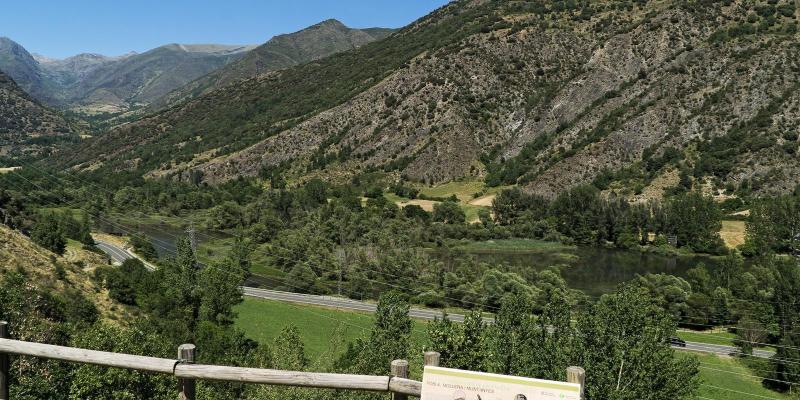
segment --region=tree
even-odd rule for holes
[[[31,235],[32,240],[37,244],[48,250],[59,255],[64,253],[66,246],[66,241],[65,236],[60,226],[58,219],[53,212],[43,214],[37,221],[33,228]]]
[[[327,202],[327,185],[321,180],[315,177],[306,183],[303,189],[303,203],[309,208],[318,206]]]
[[[532,328],[532,317],[530,313],[531,306],[530,299],[521,295],[512,295],[505,298],[501,307],[495,318],[495,323],[492,327],[488,336],[487,346],[488,350],[487,365],[487,371],[502,374],[513,374],[517,372],[517,359],[523,359],[523,341],[527,331]]]
[[[272,349],[270,357],[271,362],[267,367],[278,369],[296,371],[305,371],[308,367],[308,361],[305,351],[304,345],[301,339],[299,330],[294,325],[290,325],[283,328],[278,336],[274,341],[271,348]],[[249,391],[254,394],[246,398],[259,399],[304,400],[320,398],[320,391],[315,389],[309,389],[290,387],[285,387],[266,385],[249,385]]]
[[[489,209],[481,207],[478,211],[478,218],[482,226],[486,228],[490,228],[494,225],[494,221],[490,212]]]
[[[785,260],[777,263],[778,278],[776,282],[774,301],[775,314],[778,318],[778,324],[779,328],[777,352],[771,361],[773,379],[800,384],[800,364],[794,363],[787,363],[786,360],[795,360],[800,359],[800,329],[798,325],[800,321],[800,266],[796,260]],[[777,385],[779,389],[788,389],[786,384],[781,383]],[[776,382],[765,381],[774,386]]]
[[[800,200],[795,196],[782,196],[775,198],[770,198],[757,200],[750,209],[750,214],[746,225],[747,235],[747,246],[758,255],[766,255],[774,252],[795,253],[800,252]]]
[[[588,244],[596,242],[598,235],[598,220],[601,210],[601,203],[598,190],[592,186],[585,185],[576,187],[568,191],[561,193],[552,204],[552,214],[558,219],[557,228],[559,232],[574,239],[577,243]]]
[[[84,212],[82,215],[81,219],[78,223],[78,231],[76,236],[74,239],[78,241],[87,246],[94,246],[95,242],[91,234],[91,225],[88,213]]]
[[[697,360],[693,358],[676,358],[667,340],[675,334],[676,327],[672,319],[643,289],[628,284],[616,293],[603,296],[590,312],[581,315],[577,324],[580,346],[578,365],[582,365],[588,371],[586,383],[586,397],[592,399],[636,400],[641,399],[668,400],[693,398],[699,385]]]
[[[177,341],[190,340],[199,318],[201,297],[201,290],[198,284],[198,275],[199,269],[189,238],[179,238],[176,242],[176,254],[162,263],[160,268],[148,279],[152,279],[154,284],[143,303],[146,309],[156,317],[156,322],[162,325],[161,331],[169,334]]]
[[[742,353],[745,354],[752,355],[753,349],[755,347],[765,343],[767,339],[767,330],[765,326],[758,321],[749,316],[743,316],[738,322],[736,328],[736,338],[735,343]]]
[[[317,281],[318,277],[312,268],[306,263],[297,263],[289,272],[289,277],[292,284],[292,288],[303,293],[316,293]]]
[[[235,228],[241,225],[242,221],[242,208],[236,202],[230,201],[226,201],[221,204],[214,207],[210,210],[208,223],[210,228],[215,229],[226,229]]]
[[[243,300],[240,286],[243,282],[244,276],[240,267],[229,260],[228,262],[215,263],[207,267],[200,273],[199,282],[200,292],[200,302],[199,315],[201,320],[209,321],[222,326],[228,326],[233,324],[236,314],[233,310],[234,306],[240,304]]]
[[[135,253],[143,258],[148,261],[153,262],[158,261],[158,254],[150,239],[143,235],[139,234],[133,234],[130,239],[130,243]]]
[[[420,206],[415,204],[411,204],[403,207],[403,213],[406,218],[413,219],[418,219],[424,222],[430,220],[431,215]]]
[[[741,256],[734,252],[729,252],[727,256],[720,262],[715,271],[716,273],[717,282],[726,289],[731,290],[737,280],[741,277],[744,272],[744,261]]]
[[[456,323],[444,316],[441,320],[437,319],[428,325],[428,335],[431,349],[441,354],[441,366],[445,367],[478,371],[485,371],[487,352],[485,347],[487,338],[487,327],[484,323],[480,311],[472,311],[466,315],[463,324]]]
[[[761,199],[754,202],[750,209],[750,214],[746,223],[746,242],[747,248],[757,255],[763,255],[772,253],[776,248],[779,241],[776,223],[773,219],[773,202],[766,199]]]
[[[57,294],[38,288],[30,281],[30,277],[19,272],[9,272],[0,276],[0,320],[21,321],[13,325],[12,335],[15,339],[36,342],[45,342],[55,345],[68,345],[69,335],[68,324],[65,324],[66,316],[63,311],[62,300]],[[69,391],[72,368],[64,363],[55,363],[45,360],[32,358],[24,362],[13,362],[11,375],[15,380],[11,386],[10,398],[67,400]]]
[[[668,204],[667,215],[668,219],[667,228],[668,232],[677,236],[679,246],[688,246],[697,251],[704,252],[716,252],[723,247],[722,241],[719,235],[722,213],[714,200],[697,192],[690,192],[675,197]]]
[[[400,292],[391,291],[380,296],[376,311],[375,323],[369,337],[361,346],[360,355],[355,369],[361,374],[388,375],[390,362],[396,359],[407,359],[412,324],[409,315],[409,305]]]
[[[432,216],[432,220],[436,222],[440,222],[448,224],[461,224],[465,222],[465,214],[457,202],[450,201],[443,202],[434,204],[434,207]]]
[[[244,279],[250,276],[250,265],[251,267],[250,257],[253,251],[253,245],[249,240],[245,239],[243,235],[239,234],[235,237],[225,261],[235,269],[233,273],[241,275],[242,279]]]
[[[278,336],[275,340],[273,348],[273,352],[275,363],[275,367],[281,369],[297,371],[302,371],[306,369],[308,362],[305,352],[304,345],[300,336],[299,330],[296,326],[290,325],[283,328]]]
[[[793,362],[787,362],[787,360],[796,360],[800,359],[800,329],[795,328],[785,333],[779,343],[776,353],[770,360],[770,365],[772,369],[770,376],[774,380],[765,380],[764,383],[769,386],[784,391],[792,389],[792,385],[796,386],[800,385],[800,364]],[[790,382],[790,384],[783,382]]]
[[[145,374],[135,371],[84,365],[75,368],[69,391],[70,398],[97,400],[112,399],[174,399],[174,382],[170,377],[156,374]],[[133,329],[123,329],[109,325],[99,324],[86,329],[78,330],[70,345],[81,348],[113,352],[162,357],[171,357],[174,349],[169,340],[153,333],[142,324]]]
[[[128,259],[118,268],[109,270],[105,279],[105,285],[109,290],[109,297],[124,304],[135,305],[137,300],[137,292],[141,291],[141,283],[148,272],[140,260],[136,259]]]
[[[516,273],[511,272],[507,273],[494,269],[490,269],[485,271],[481,279],[479,292],[482,294],[481,302],[488,307],[499,307],[506,296],[515,295],[524,296],[529,302],[533,299],[535,292],[527,283],[524,278]]]
[[[682,278],[666,274],[647,274],[638,278],[634,283],[636,285],[647,290],[649,296],[656,300],[662,308],[678,319],[688,314],[689,310],[689,306],[687,302],[692,292],[691,286],[687,281]]]
[[[519,187],[514,188],[502,191],[492,202],[492,209],[494,212],[497,223],[503,225],[509,225],[518,221],[524,214],[535,220],[539,220],[547,217],[549,206],[549,202],[543,197],[537,195],[524,193]]]

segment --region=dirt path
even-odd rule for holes
[[[472,200],[467,204],[478,206],[487,207],[491,207],[493,202],[496,197],[495,193],[490,195],[486,195]]]

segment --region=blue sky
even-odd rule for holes
[[[58,59],[85,52],[114,56],[133,51],[141,52],[168,43],[260,44],[277,34],[293,32],[326,19],[335,18],[352,27],[402,27],[450,1],[446,0],[192,0],[24,0],[3,1],[3,12],[0,16],[0,36],[6,36],[24,46],[29,51]]]

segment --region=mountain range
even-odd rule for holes
[[[357,47],[390,34],[391,30],[378,28],[361,30],[348,28],[336,20],[329,20],[295,33],[277,36],[261,46],[241,45],[198,45],[168,44],[140,54],[130,53],[116,58],[95,54],[81,54],[61,60],[30,54],[20,45],[7,38],[0,38],[0,70],[6,72],[27,92],[40,101],[50,106],[82,112],[86,114],[115,113],[154,104],[159,107],[190,96],[195,92],[204,92],[253,75],[298,64]],[[187,84],[201,77],[205,78],[183,89]],[[177,93],[166,98],[169,93],[179,89]]]
[[[320,59],[342,51],[354,49],[373,41],[383,39],[395,30],[383,28],[353,29],[334,19],[330,19],[295,33],[276,36],[264,44],[255,48],[240,59],[173,91],[174,92],[163,98],[159,105],[171,104],[180,101],[190,99],[228,85],[239,80],[252,77],[265,72],[277,70]]]
[[[788,191],[800,182],[800,164],[797,155],[800,120],[800,46],[797,8],[793,1],[685,1],[519,2],[464,0],[451,3],[385,39],[315,61],[235,83],[117,129],[85,145],[86,158],[77,167],[110,171],[132,170],[147,176],[166,176],[185,180],[192,174],[212,184],[277,168],[299,179],[316,175],[340,181],[364,172],[379,171],[431,184],[472,176],[496,184],[516,184],[549,196],[579,184],[598,181],[601,186],[627,185],[636,192],[662,192],[688,179],[721,193],[735,190]]]

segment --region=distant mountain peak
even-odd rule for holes
[[[348,28],[345,24],[338,20],[333,18],[331,18],[320,22],[320,23],[311,26],[311,28],[318,26],[332,26],[339,27]]]
[[[49,63],[54,62],[59,60],[55,59],[36,53],[31,53],[31,54],[34,59],[35,60],[40,63]]]
[[[161,103],[155,105],[159,107],[220,88],[239,80],[249,78],[265,72],[278,70],[315,60],[321,59],[336,53],[353,49],[375,40],[381,39],[391,34],[394,29],[371,28],[366,30],[349,28],[336,19],[328,19],[296,32],[278,35],[261,45],[252,49],[245,56],[213,73],[201,78],[163,98]]]

